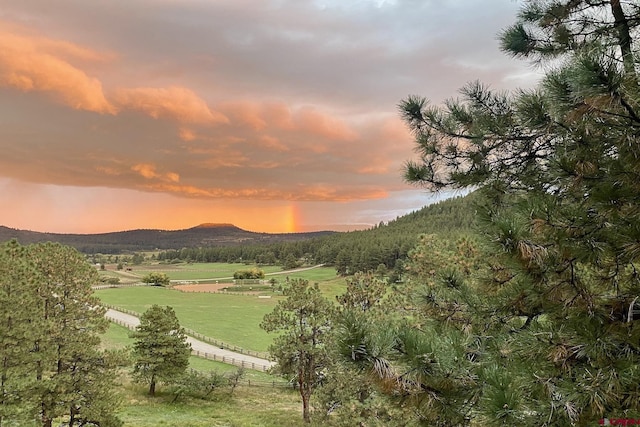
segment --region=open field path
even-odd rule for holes
[[[266,371],[270,368],[275,365],[275,362],[260,358],[227,350],[189,336],[187,336],[187,341],[191,344],[192,350],[192,354],[204,358],[219,361],[237,366],[260,371]],[[139,318],[135,316],[111,309],[108,309],[105,315],[105,318],[129,329],[135,329],[140,323]]]

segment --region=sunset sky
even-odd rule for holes
[[[2,0],[0,18],[0,225],[35,231],[89,233],[145,228],[182,229],[205,223],[231,223],[250,231],[281,232],[358,229],[387,221],[431,203],[436,197],[402,182],[402,164],[414,156],[412,139],[399,118],[397,104],[408,95],[420,94],[439,104],[468,81],[479,79],[497,90],[532,86],[539,73],[527,63],[504,56],[498,49],[497,32],[512,23],[521,2],[504,0]]]

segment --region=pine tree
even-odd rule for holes
[[[99,281],[96,270],[88,264],[83,255],[73,248],[53,243],[43,243],[29,247],[29,255],[39,273],[38,293],[44,305],[41,313],[44,323],[41,335],[34,343],[34,352],[36,356],[36,379],[40,384],[40,411],[43,426],[49,426],[54,418],[68,413],[78,392],[77,365],[90,357],[96,357],[97,349],[100,343],[99,335],[105,332],[108,324],[104,317],[105,309],[94,295],[91,286]]]
[[[412,414],[406,412],[402,405],[380,392],[377,386],[394,377],[392,368],[387,358],[395,342],[396,323],[391,315],[384,315],[389,307],[385,298],[388,290],[386,282],[370,274],[357,273],[353,278],[348,278],[346,292],[337,297],[338,307],[334,314],[333,326],[328,347],[330,356],[326,377],[319,392],[318,399],[325,412],[324,422],[343,426],[360,425],[383,426],[400,426],[411,425]]]
[[[99,334],[104,332],[107,324],[104,318],[104,310],[92,293],[91,286],[97,282],[97,271],[85,261],[85,257],[72,248],[50,243],[22,247],[13,240],[0,248],[0,327],[2,334],[0,349],[2,360],[2,401],[0,405],[1,422],[5,419],[7,425],[31,425],[36,420],[44,427],[51,426],[54,419],[61,417],[69,419],[69,426],[79,425],[74,419],[117,427],[120,423],[115,415],[118,399],[114,391],[115,363],[98,363],[112,357],[99,351]],[[100,405],[101,411],[93,410]]]
[[[42,312],[42,303],[38,297],[37,286],[39,277],[37,271],[27,255],[27,249],[13,240],[0,246],[0,425],[13,425],[19,420],[32,420],[37,418],[37,405],[34,399],[34,387],[33,368],[35,361],[33,351],[33,343],[43,327],[43,318],[32,314]]]
[[[277,371],[285,377],[292,376],[296,382],[302,401],[304,422],[310,422],[310,399],[323,377],[322,370],[328,365],[328,358],[326,346],[327,339],[330,328],[333,309],[332,304],[322,296],[317,284],[310,286],[307,280],[295,279],[284,289],[283,293],[286,299],[279,302],[271,313],[266,315],[259,327],[268,332],[280,332],[268,350],[277,362]]]
[[[134,366],[133,376],[139,381],[149,384],[149,394],[154,397],[157,383],[161,382],[170,383],[185,373],[191,352],[191,347],[187,340],[184,330],[180,325],[172,307],[161,307],[153,304],[140,318],[140,325],[130,335],[135,341],[133,348]]]
[[[462,88],[462,99],[448,100],[443,107],[430,107],[424,98],[412,96],[400,104],[403,117],[415,135],[420,160],[407,163],[406,180],[433,189],[479,187],[487,200],[482,208],[486,241],[493,243],[486,280],[477,282],[481,297],[480,316],[467,316],[473,306],[459,305],[462,315],[471,320],[464,331],[481,344],[475,371],[483,383],[478,401],[469,415],[485,425],[585,425],[609,414],[638,415],[640,408],[640,346],[639,304],[640,283],[636,265],[640,252],[640,94],[637,78],[637,39],[640,9],[636,2],[567,0],[550,2],[527,1],[516,24],[501,34],[502,47],[510,54],[546,63],[550,69],[536,90],[496,94],[478,82]]]

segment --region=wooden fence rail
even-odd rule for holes
[[[264,364],[245,361],[228,356],[223,356],[211,353],[194,350],[192,350],[192,355],[210,360],[217,361],[228,364],[249,369],[265,372],[269,370],[270,366]],[[117,319],[109,318],[110,321],[131,330],[135,330],[136,327],[127,323]]]

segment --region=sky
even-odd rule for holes
[[[247,230],[265,232],[363,229],[414,211],[443,197],[406,184],[401,177],[404,162],[414,157],[413,140],[399,116],[397,104],[409,95],[423,95],[436,104],[456,95],[460,86],[477,79],[500,91],[531,86],[539,74],[531,65],[500,53],[496,34],[513,22],[521,2],[510,0],[58,0],[2,0],[0,19],[0,225],[27,230],[66,233],[95,233],[143,228],[177,230],[205,223],[230,223]]]

